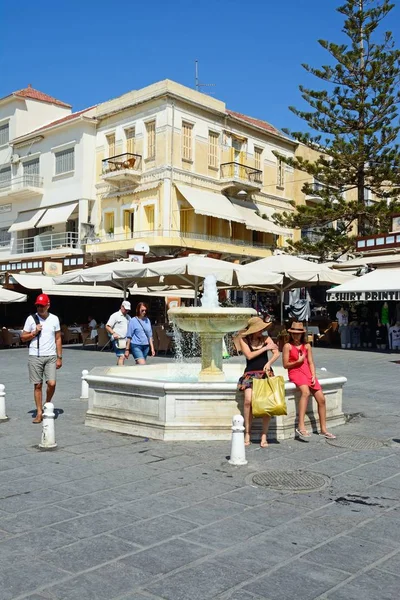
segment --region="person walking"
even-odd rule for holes
[[[294,383],[301,393],[298,408],[298,425],[296,431],[297,435],[302,439],[306,439],[312,436],[305,426],[305,417],[310,394],[312,393],[317,403],[321,433],[326,439],[336,439],[335,435],[327,431],[326,420],[326,401],[316,374],[311,345],[306,342],[306,331],[302,322],[298,322],[294,321],[288,330],[289,336],[289,342],[284,345],[283,350],[283,367],[288,370],[289,380]]]
[[[46,402],[51,402],[56,388],[56,371],[62,367],[62,339],[59,318],[49,312],[50,300],[46,294],[40,294],[35,300],[36,313],[27,317],[21,336],[22,342],[29,343],[29,349],[28,368],[30,381],[34,386],[34,397],[36,408],[36,416],[32,423],[40,423],[42,419],[42,395],[43,377],[47,385]]]
[[[130,350],[137,364],[142,365],[146,364],[146,359],[150,352],[151,356],[155,356],[152,328],[150,320],[147,315],[148,309],[146,303],[140,302],[136,308],[136,316],[130,319],[128,326],[127,339],[125,353],[125,358],[129,358]]]
[[[268,335],[267,329],[271,324],[266,323],[259,317],[253,317],[249,319],[246,329],[239,333],[239,341],[240,349],[246,359],[246,365],[244,373],[238,382],[238,389],[244,392],[244,414],[245,436],[245,446],[250,445],[252,418],[252,397],[253,379],[263,379],[266,374],[273,376],[272,364],[279,358],[280,354],[277,346]],[[262,432],[260,446],[263,448],[268,447],[267,437],[270,417],[264,415],[262,423]],[[272,356],[268,361],[268,350],[272,351]]]
[[[121,305],[120,310],[119,310],[111,315],[106,324],[106,329],[112,339],[113,347],[117,357],[117,366],[124,366],[125,356],[125,352],[127,339],[128,325],[131,318],[128,313],[131,309],[131,305],[129,301],[124,300]]]

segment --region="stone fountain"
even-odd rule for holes
[[[218,303],[215,278],[206,277],[204,288],[204,294],[201,307],[171,309],[168,313],[170,320],[183,331],[199,333],[201,343],[201,364],[197,362],[178,363],[172,360],[165,364],[148,364],[143,366],[105,367],[96,367],[85,377],[89,387],[89,399],[85,425],[117,432],[167,441],[189,440],[230,440],[232,417],[238,413],[242,395],[237,392],[237,380],[243,372],[244,365],[229,361],[222,368],[222,348],[224,333],[241,330],[255,311],[248,308],[221,308]],[[324,377],[319,379],[323,387],[327,401],[327,418],[329,427],[345,423],[342,408],[342,388],[347,379],[324,373]],[[277,439],[293,438],[296,414],[295,387],[291,382],[285,384],[288,415],[274,419],[270,430]],[[310,399],[308,415],[312,424],[318,420],[315,407]],[[274,366],[275,373],[287,376],[283,368]]]

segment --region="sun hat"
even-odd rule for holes
[[[246,329],[242,330],[240,333],[241,336],[244,337],[251,335],[269,327],[272,323],[265,323],[262,318],[258,317],[253,317],[249,319]]]
[[[121,305],[121,306],[126,309],[124,310],[130,311],[131,309],[131,304],[130,302],[125,300],[126,301],[123,301]]]
[[[48,306],[46,305],[50,304],[50,299],[48,295],[46,294],[41,294],[37,296],[35,303],[35,305]]]
[[[293,333],[306,333],[306,329],[304,327],[302,322],[298,322],[294,321],[291,326],[287,331]]]

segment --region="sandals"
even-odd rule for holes
[[[301,438],[305,439],[306,438],[310,438],[311,436],[310,432],[309,432],[305,429],[296,429],[295,431],[297,435]]]
[[[323,436],[326,439],[336,439],[336,436],[333,434],[329,432],[324,432],[326,433],[319,433],[319,436]]]

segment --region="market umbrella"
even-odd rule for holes
[[[400,301],[400,267],[397,268],[377,269],[360,277],[352,277],[350,281],[331,289],[327,291],[327,301],[347,302],[352,301]]]
[[[137,279],[138,285],[147,287],[160,286],[190,287],[195,289],[195,302],[196,304],[199,285],[207,275],[214,275],[217,283],[220,287],[241,287],[251,279],[255,285],[260,281],[264,286],[268,285],[273,288],[282,284],[282,275],[275,273],[269,273],[265,271],[261,274],[258,269],[251,269],[235,263],[211,258],[201,255],[188,255],[190,256],[162,261],[147,263],[148,271],[147,275]],[[116,268],[114,274],[114,280],[130,280],[134,273],[124,266],[123,270]]]
[[[0,303],[5,304],[13,303],[18,302],[26,302],[28,297],[24,294],[18,293],[11,290],[9,290],[3,287],[0,287]]]
[[[260,280],[263,271],[280,273],[284,278],[280,286],[281,300],[281,324],[283,321],[283,295],[285,291],[294,287],[309,287],[313,285],[340,284],[350,280],[352,276],[332,269],[321,263],[315,263],[291,255],[279,254],[255,261],[245,266],[245,268],[252,269],[258,269],[260,272]],[[255,289],[262,289],[263,286],[251,286]]]

